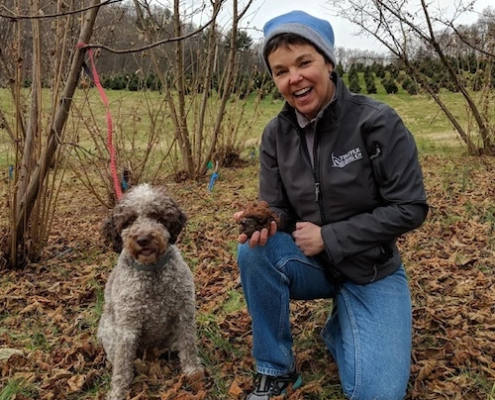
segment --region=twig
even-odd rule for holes
[[[109,4],[121,2],[121,0],[106,0],[100,4],[87,7],[71,11],[61,13],[44,15],[43,14],[37,15],[19,15],[8,9],[3,4],[2,8],[7,11],[11,13],[11,15],[0,13],[0,18],[10,19],[14,21],[21,20],[25,20],[46,19],[57,18],[80,13],[90,10],[90,9],[100,7]]]
[[[115,54],[127,54],[141,52],[148,50],[166,43],[170,43],[179,41],[184,40],[193,36],[201,32],[207,28],[215,19],[220,10],[221,7],[218,7],[215,11],[211,19],[204,25],[198,29],[188,34],[176,37],[164,39],[158,41],[142,47],[131,49],[126,49],[122,50],[114,49],[104,45],[94,44],[88,44],[81,46],[82,49],[89,48],[97,48],[102,49]]]

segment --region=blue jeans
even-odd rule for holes
[[[305,256],[295,244],[291,235],[279,232],[270,238],[265,246],[252,248],[245,244],[238,247],[238,261],[243,289],[249,312],[252,318],[253,354],[259,373],[276,376],[285,374],[292,370],[295,362],[292,350],[293,341],[290,329],[289,310],[289,299],[302,300],[333,298],[334,309],[322,332],[323,340],[337,364],[344,394],[351,400],[397,400],[405,398],[410,370],[412,334],[412,313],[409,287],[403,266],[385,278],[367,285],[358,285],[348,281],[337,288],[326,279],[321,264],[314,258]]]

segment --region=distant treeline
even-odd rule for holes
[[[378,79],[388,94],[397,93],[399,85],[411,95],[417,94],[419,90],[418,84],[403,70],[398,62],[386,64],[375,62],[368,65],[364,62],[352,63],[346,72],[341,62],[336,67],[337,73],[342,77],[347,74],[347,79],[350,90],[355,93],[365,92],[369,94],[377,93],[376,82]],[[466,57],[458,58],[449,57],[449,61],[458,78],[466,88],[475,91],[480,90],[488,72],[491,77],[491,86],[495,88],[495,69],[486,59],[476,59],[476,55],[472,54]],[[138,73],[117,73],[99,77],[104,89],[138,91],[142,90],[161,91],[164,83],[156,75],[151,73],[144,76]],[[278,93],[268,73],[257,71],[251,74],[239,73],[230,94],[236,94],[242,98],[254,92],[261,92],[261,96],[272,95],[278,97]],[[428,57],[414,62],[413,66],[426,77],[430,86],[437,92],[442,88],[454,92],[458,90],[451,77],[439,60]],[[204,89],[191,73],[186,77],[185,94],[203,93]],[[223,95],[221,77],[217,74],[213,74],[211,81],[210,91]],[[84,75],[80,82],[80,87],[90,87],[94,85],[91,77]],[[175,77],[171,74],[167,74],[165,78],[168,88],[175,89]],[[29,87],[30,81],[26,80],[24,86]],[[364,89],[362,83],[361,75],[364,79]],[[45,82],[46,87],[51,86]]]

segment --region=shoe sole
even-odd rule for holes
[[[297,380],[292,385],[292,389],[297,389],[302,386],[303,381],[301,376],[299,376]],[[282,394],[286,394],[287,393],[287,389],[286,388],[283,392],[282,390]]]

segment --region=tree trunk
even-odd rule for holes
[[[19,203],[17,209],[14,232],[11,235],[12,245],[8,248],[17,249],[17,242],[22,244],[31,215],[33,209],[39,195],[41,186],[45,179],[50,165],[59,146],[59,138],[62,132],[68,117],[73,97],[82,68],[86,51],[82,48],[78,46],[74,50],[74,55],[61,100],[59,106],[56,110],[52,125],[47,139],[47,143],[40,156],[39,162],[34,168],[25,191],[21,193],[18,199]],[[88,43],[92,35],[95,22],[99,9],[100,0],[92,0],[91,4],[92,8],[85,14],[78,42],[82,44]],[[14,254],[8,254],[7,264],[12,264],[12,259],[16,259]]]
[[[176,73],[178,96],[178,115],[176,118],[178,122],[178,130],[177,135],[182,156],[182,163],[189,177],[190,178],[194,178],[194,165],[192,153],[191,144],[189,137],[185,107],[185,73],[183,51],[183,45],[182,41],[177,41],[175,49],[176,53]],[[175,37],[180,37],[182,34],[182,28],[180,16],[180,0],[174,0],[174,33]]]

